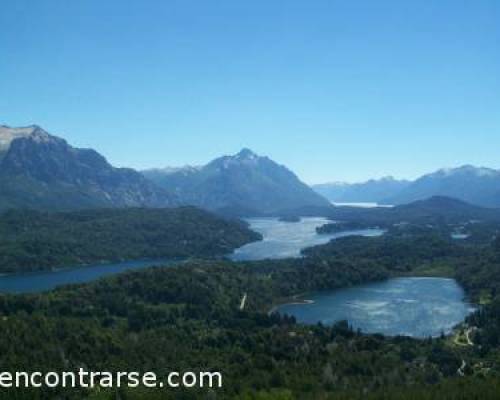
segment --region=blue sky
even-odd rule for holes
[[[329,1],[148,0],[136,1],[100,0],[3,0],[0,11],[0,123],[16,126],[36,123],[78,146],[96,148],[115,165],[139,168],[204,163],[217,156],[236,152],[245,146],[289,166],[308,183],[336,180],[356,181],[387,175],[410,178],[435,169],[468,163],[500,168],[500,2],[496,0]]]

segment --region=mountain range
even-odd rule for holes
[[[467,165],[456,168],[442,169],[430,174],[425,175],[419,178],[401,190],[388,195],[385,201],[389,204],[402,204],[424,199],[433,196],[444,196],[451,197],[462,200],[466,202],[487,207],[500,207],[500,171],[488,168]]]
[[[425,199],[435,196],[443,196],[455,198],[469,203],[487,207],[500,207],[500,171],[494,169],[465,165],[460,167],[443,169],[423,176],[413,181],[397,180],[391,177],[354,184],[342,183],[335,183],[316,185],[312,186],[314,190],[323,195],[333,202],[371,202],[394,205],[403,204]]]
[[[284,166],[278,164],[267,157],[260,156],[248,149],[243,149],[236,155],[220,157],[201,167],[186,167],[179,169],[149,170],[143,171],[143,175],[162,188],[170,190],[188,204],[228,214],[247,215],[276,214],[288,210],[304,207],[330,207],[328,201],[305,184],[292,172]]]
[[[114,168],[104,157],[94,150],[76,148],[70,145],[63,139],[52,135],[37,125],[17,128],[0,125],[0,209],[23,208],[62,210],[103,207],[171,207],[181,205],[192,205],[233,216],[280,215],[292,210],[305,210],[313,213],[330,207],[330,202],[372,202],[395,205],[408,203],[436,196],[452,197],[469,203],[487,207],[500,207],[500,170],[467,165],[457,168],[443,169],[423,176],[413,181],[399,180],[389,177],[355,184],[337,183],[307,186],[290,170],[267,157],[258,155],[248,149],[243,149],[238,154],[219,157],[205,165],[174,168],[153,169],[139,172],[129,168]]]
[[[289,170],[266,157],[261,157],[246,148],[236,155],[221,157],[201,167],[169,168],[146,171],[142,174],[130,168],[116,168],[109,164],[105,158],[94,150],[71,147],[64,139],[52,135],[37,125],[17,128],[0,125],[0,209],[19,208],[62,210],[103,207],[169,207],[181,205],[191,205],[232,215],[256,215],[277,213],[281,210],[313,206],[329,207],[329,202],[303,183]]]
[[[336,182],[313,185],[312,188],[317,192],[327,198],[331,201],[337,203],[341,203],[372,202],[382,204],[388,198],[388,194],[398,193],[411,184],[411,182],[406,180],[398,180],[390,176],[379,179],[371,179],[365,182],[351,184],[343,182]]]
[[[177,205],[181,202],[169,192],[154,185],[135,170],[127,168],[113,168],[102,155],[91,149],[80,149],[72,147],[64,140],[50,134],[38,126],[34,125],[20,128],[12,128],[1,124],[0,129],[0,209],[21,208],[65,210],[82,208],[105,207],[165,207]]]
[[[471,223],[471,221],[496,222],[500,221],[500,210],[496,208],[487,208],[465,202],[454,198],[443,196],[434,196],[429,198],[391,207],[364,208],[362,207],[336,207],[327,215],[332,219],[338,221],[346,221],[359,224],[364,227],[379,226],[387,226],[399,223],[417,223],[423,225],[427,222],[433,224],[437,220],[448,223],[459,224]]]

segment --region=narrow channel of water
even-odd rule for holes
[[[260,233],[263,237],[263,241],[253,242],[248,244],[235,250],[230,256],[231,259],[236,261],[285,258],[292,257],[300,257],[303,249],[314,246],[324,244],[334,239],[349,236],[380,236],[385,232],[380,229],[371,229],[353,230],[328,234],[318,234],[315,229],[332,221],[325,218],[317,217],[302,218],[299,222],[288,222],[280,221],[276,218],[253,218],[247,219],[251,229]]]
[[[249,219],[250,228],[263,234],[264,240],[248,244],[238,249],[228,257],[234,260],[254,260],[270,258],[299,257],[302,249],[312,246],[325,243],[332,239],[344,236],[356,235],[375,236],[384,233],[379,229],[342,232],[329,235],[320,235],[316,233],[316,228],[331,221],[324,218],[304,218],[299,222],[290,223],[280,221],[276,218],[267,218],[263,219]],[[179,261],[155,260],[149,261],[132,261],[109,264],[103,264],[64,269],[21,274],[12,274],[0,276],[0,293],[24,293],[46,291],[61,285],[87,282],[126,271],[144,268],[155,265],[172,265]]]
[[[39,292],[49,290],[61,285],[87,282],[95,280],[101,277],[112,275],[130,270],[146,268],[155,265],[171,265],[178,261],[158,260],[148,261],[131,261],[112,264],[103,264],[64,269],[53,271],[45,271],[20,274],[12,274],[0,276],[0,292],[7,293],[22,293]]]

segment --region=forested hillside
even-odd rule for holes
[[[378,238],[346,238],[308,250],[304,259],[234,263],[223,261],[191,261],[172,268],[156,268],[120,275],[90,284],[71,286],[40,295],[0,295],[0,351],[4,370],[13,370],[20,365],[35,370],[71,370],[83,365],[90,370],[155,370],[161,377],[171,369],[222,371],[224,378],[223,388],[212,391],[192,389],[163,391],[158,389],[136,389],[73,391],[61,389],[44,391],[41,397],[48,399],[63,393],[65,398],[124,399],[191,399],[206,398],[229,399],[440,399],[473,398],[480,389],[481,398],[495,398],[500,370],[497,286],[500,260],[497,242],[477,244],[453,240],[439,230],[430,235],[428,231],[406,227]],[[454,337],[422,340],[398,337],[393,338],[353,332],[345,322],[332,327],[298,325],[293,318],[268,313],[272,306],[303,292],[341,287],[395,276],[433,273],[457,278],[464,285],[472,299],[484,303],[483,311],[470,317],[472,346],[456,344]],[[7,398],[14,393],[7,390],[0,394],[0,398]],[[467,366],[460,376],[457,372],[464,360]],[[241,299],[246,294],[246,308],[240,309]]]
[[[0,215],[0,272],[15,272],[40,270],[94,263],[116,262],[124,260],[219,256],[226,254],[248,242],[261,239],[259,235],[249,230],[242,222],[225,220],[210,213],[191,207],[166,209],[144,209],[140,208],[88,210],[59,213],[13,210]]]

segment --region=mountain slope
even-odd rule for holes
[[[45,212],[30,210],[10,210],[0,215],[0,272],[21,272],[97,263],[144,259],[159,259],[183,257],[201,257],[222,256],[249,242],[261,239],[260,235],[250,230],[243,224],[238,221],[229,221],[205,211],[191,207],[177,207],[160,209],[134,208],[81,210],[68,212]]]
[[[433,196],[448,196],[468,202],[486,207],[500,207],[500,171],[487,168],[480,168],[467,165],[458,168],[448,169],[442,169],[436,172],[425,175],[415,181],[405,188],[398,194],[388,197],[384,200],[390,204],[402,204],[424,199]]]
[[[411,220],[428,218],[429,217],[440,218],[444,220],[460,220],[464,221],[469,220],[500,220],[500,210],[496,210],[482,207],[454,198],[443,196],[434,196],[427,199],[415,201],[411,203],[400,205],[388,210],[392,215],[397,215],[399,219],[404,219]]]
[[[286,210],[309,206],[329,207],[329,202],[300,181],[296,175],[285,167],[276,163],[268,158],[259,156],[248,149],[244,149],[234,156],[224,156],[216,159],[203,167],[195,168],[184,168],[177,171],[160,173],[159,170],[143,171],[144,175],[160,186],[172,189],[184,203],[222,212],[243,215],[274,214]]]
[[[341,182],[337,182],[314,185],[312,187],[316,192],[324,196],[333,202],[373,202],[380,203],[386,199],[399,193],[411,183],[406,180],[397,180],[392,177],[385,177],[380,179],[372,179],[365,182],[352,184]]]
[[[166,190],[158,188],[133,169],[112,167],[103,156],[91,149],[78,149],[71,146],[64,140],[51,135],[38,126],[34,125],[17,129],[0,125],[0,209],[23,207],[41,209],[74,209],[92,207],[122,207],[139,206],[162,207],[178,204],[175,198]]]
[[[461,200],[443,196],[434,196],[430,198],[396,206],[391,208],[369,208],[347,207],[337,207],[330,213],[329,217],[337,221],[355,222],[367,227],[376,226],[386,226],[401,222],[422,224],[429,223],[434,223],[438,221],[445,223],[467,223],[474,221],[492,222],[497,223],[500,219],[500,209],[482,207],[465,202]]]

